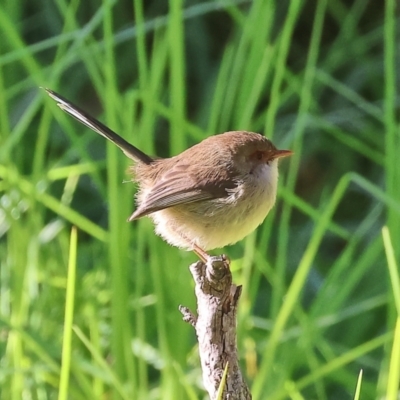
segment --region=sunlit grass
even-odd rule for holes
[[[195,309],[193,285],[187,267],[196,257],[167,245],[154,235],[150,220],[126,223],[133,210],[134,187],[128,174],[129,160],[117,149],[60,111],[39,87],[53,88],[101,119],[114,130],[149,154],[172,155],[213,133],[237,129],[263,132],[279,147],[292,149],[296,156],[282,162],[278,204],[262,226],[241,243],[223,250],[231,257],[235,283],[244,285],[238,312],[238,343],[243,368],[255,399],[397,399],[399,380],[399,282],[400,204],[397,153],[400,145],[396,84],[396,26],[394,0],[387,0],[381,16],[371,17],[367,2],[357,1],[349,7],[340,1],[320,2],[314,10],[307,2],[292,1],[287,9],[268,1],[208,2],[189,6],[179,0],[154,15],[143,0],[133,1],[134,18],[129,16],[124,2],[105,1],[88,6],[84,14],[81,3],[60,1],[47,8],[32,2],[42,11],[27,19],[20,14],[26,2],[0,4],[0,303],[0,398],[15,400],[67,398],[80,399],[195,399],[204,397],[194,331],[180,319],[179,303]],[[211,52],[215,39],[207,25],[228,17],[231,29],[223,44]],[[76,225],[79,241],[69,232]],[[38,25],[44,31],[30,38]],[[336,26],[332,35],[326,27]],[[76,280],[71,274],[76,263]]]

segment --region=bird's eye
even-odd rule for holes
[[[264,157],[264,153],[260,151],[256,151],[254,154],[254,157],[255,159],[260,161],[263,160]]]

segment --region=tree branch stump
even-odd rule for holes
[[[230,263],[226,256],[209,257],[211,258],[206,264],[200,261],[191,265],[190,270],[195,282],[195,292],[197,300],[197,317],[186,307],[179,307],[185,321],[189,323],[195,328],[198,340],[200,357],[203,374],[203,381],[211,400],[216,399],[217,394],[225,368],[228,362],[228,372],[222,398],[228,400],[246,400],[251,399],[251,394],[239,368],[236,339],[236,313],[237,305],[241,292],[241,286],[232,285],[232,276],[230,270]]]

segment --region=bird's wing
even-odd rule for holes
[[[159,180],[146,195],[142,200],[138,208],[128,220],[131,221],[142,217],[157,211],[178,205],[219,198],[228,196],[227,190],[235,186],[232,182],[232,179],[227,179],[221,176],[220,179],[215,179],[210,180],[204,179],[200,179],[196,176],[188,174],[186,166],[180,164],[178,168],[173,168],[162,176]]]

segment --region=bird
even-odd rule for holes
[[[259,133],[244,131],[231,131],[210,136],[179,154],[168,158],[151,157],[128,142],[115,132],[71,102],[52,90],[45,89],[49,96],[55,100],[61,109],[120,148],[125,155],[133,161],[130,171],[138,185],[136,200],[137,207],[127,221],[133,221],[146,216],[151,218],[155,226],[155,232],[168,243],[181,249],[194,251],[204,262],[210,258],[208,251],[236,243],[252,232],[263,222],[275,203],[278,183],[278,160],[293,154],[291,150],[278,150],[269,139]]]

